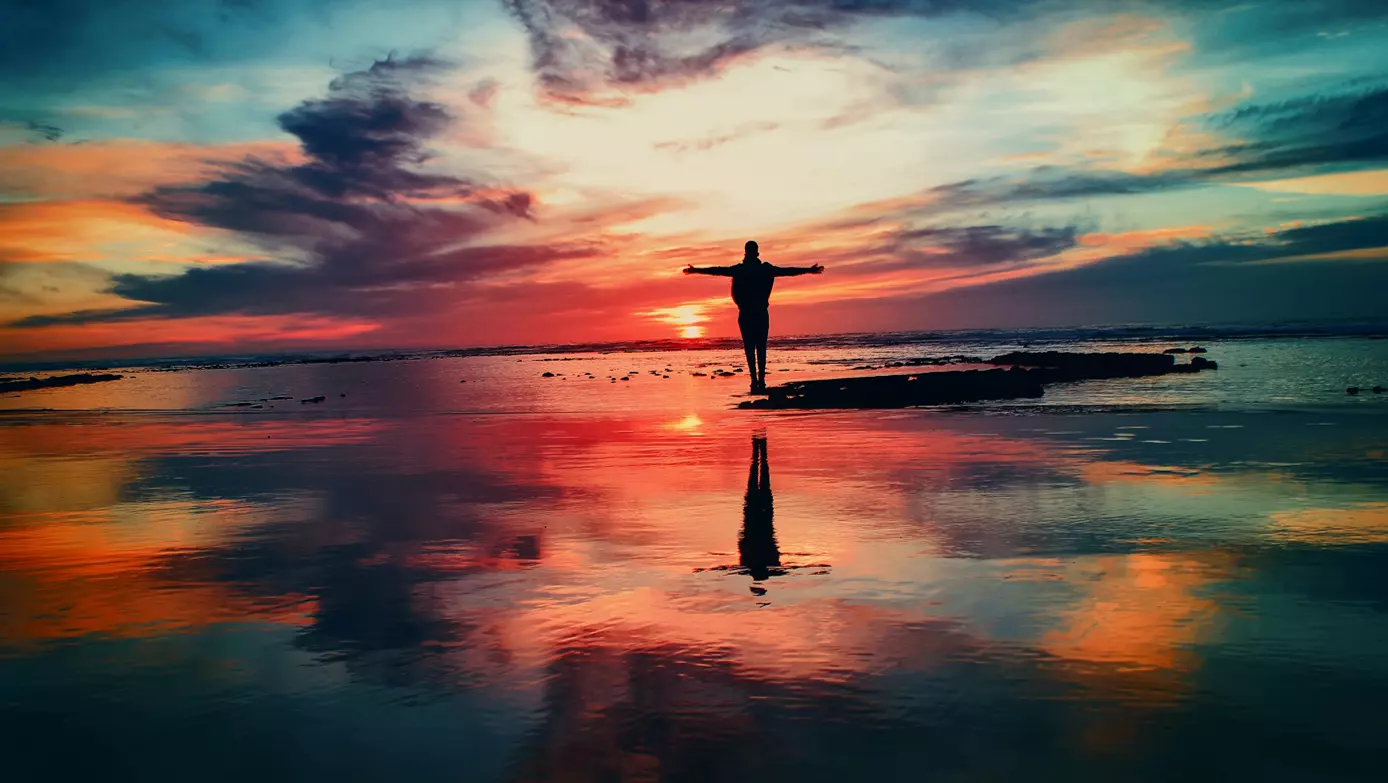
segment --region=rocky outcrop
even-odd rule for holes
[[[98,383],[119,380],[125,376],[117,374],[102,374],[82,373],[77,374],[44,378],[32,377],[25,379],[0,380],[0,393],[8,393]]]
[[[895,408],[1021,398],[1039,398],[1045,393],[1040,378],[1032,371],[997,369],[876,376],[794,382],[769,388],[767,398],[739,403],[740,408],[761,409],[828,408]]]
[[[1052,382],[1124,377],[1138,377],[1163,374],[1176,371],[1175,356],[1168,354],[1127,353],[1074,353],[1053,351],[1041,352],[1030,352],[1020,351],[1003,354],[986,361],[990,364],[1043,369],[1048,370]]]
[[[794,382],[769,388],[766,398],[741,402],[738,407],[746,409],[873,409],[955,404],[1010,399],[1041,398],[1046,384],[1110,378],[1141,377],[1216,369],[1217,363],[1197,356],[1189,363],[1177,364],[1171,354],[1051,352],[1012,352],[986,360],[988,364],[1007,365],[1007,369],[932,372]]]

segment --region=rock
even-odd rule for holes
[[[1192,371],[1197,371],[1203,369],[1218,369],[1217,362],[1205,358],[1200,356],[1195,356],[1188,365]]]
[[[541,377],[547,378],[551,378],[556,376],[553,372],[548,372],[548,371],[541,374]]]
[[[326,397],[322,395],[310,398],[304,399],[300,399],[300,404],[319,403],[326,401]]]
[[[1183,354],[1187,353],[1187,349],[1183,348],[1169,348],[1163,351],[1163,353],[1168,354]]]
[[[843,408],[847,409],[896,408],[920,405],[954,404],[988,400],[1041,397],[1044,391],[1039,372],[1025,370],[1017,372],[998,369],[932,373],[923,376],[893,375],[795,382],[767,389],[768,398],[742,402],[738,407],[758,409],[811,408]]]
[[[1372,392],[1376,394],[1380,394],[1384,392],[1384,387],[1380,386],[1381,385],[1377,385],[1372,388]]]
[[[1132,353],[1076,353],[1048,351],[1044,352],[1011,352],[986,360],[988,364],[1047,369],[1053,381],[1079,380],[1156,375],[1177,371],[1173,356],[1168,354]]]
[[[1206,349],[1197,345],[1196,347],[1192,347],[1187,351],[1190,353],[1197,354],[1201,354],[1208,353]]]
[[[458,382],[462,383],[466,383],[468,381],[465,379],[463,379]]]
[[[1045,384],[1108,378],[1139,377],[1217,368],[1216,362],[1198,357],[1188,364],[1176,364],[1170,354],[1112,353],[1069,353],[1052,351],[1043,353],[1015,352],[993,358],[987,363],[1011,365],[1008,369],[949,371],[910,375],[887,375],[794,382],[767,389],[767,399],[740,402],[738,407],[746,409],[845,409],[898,408],[923,405],[945,405],[1004,399],[1038,398],[1043,396]]]
[[[17,380],[0,380],[0,393],[20,392],[46,388],[53,388],[98,383],[119,380],[125,376],[117,374],[103,374],[81,373],[71,375],[50,377],[41,379],[37,377]]]
[[[707,373],[696,371],[692,373],[692,376],[697,377],[703,377],[707,376]]]
[[[1356,386],[1351,386],[1346,388],[1346,393],[1350,395],[1357,395],[1361,389]]]
[[[340,393],[340,398],[344,398],[347,396],[346,393]]]

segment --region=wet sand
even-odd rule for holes
[[[183,398],[184,410],[11,412],[0,419],[0,737],[20,770],[110,779],[737,780],[919,779],[1368,779],[1380,766],[1388,676],[1388,418],[1364,401],[1321,410],[1163,410],[1153,406],[804,413],[732,411],[739,382],[606,359],[632,380],[576,379],[597,365],[505,359],[473,365],[466,385],[454,365],[406,362],[382,366],[159,374],[159,384],[42,391],[50,402],[105,391],[109,402]],[[283,392],[295,399],[257,411],[224,406]],[[477,413],[455,410],[463,386]]]

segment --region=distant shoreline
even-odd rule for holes
[[[1267,325],[1147,326],[1129,325],[1095,327],[926,331],[773,336],[769,345],[780,350],[882,347],[889,348],[920,344],[1015,343],[1020,346],[1073,344],[1079,342],[1115,342],[1143,344],[1166,341],[1177,343],[1192,341],[1278,339],[1388,338],[1388,323],[1313,323],[1271,326]],[[0,363],[0,376],[71,370],[138,370],[150,372],[174,372],[205,369],[242,369],[273,366],[405,361],[409,360],[466,357],[516,356],[728,350],[740,349],[742,343],[735,337],[566,344],[497,346],[454,349],[434,349],[289,352],[173,357],[70,360]]]

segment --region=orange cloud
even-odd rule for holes
[[[0,329],[0,335],[10,356],[41,352],[64,352],[146,345],[263,345],[293,343],[331,342],[359,336],[378,329],[380,324],[368,320],[294,315],[257,316],[228,315],[172,319],[155,319],[51,325],[19,329]]]
[[[1237,183],[1242,186],[1270,192],[1310,194],[1315,195],[1344,195],[1367,196],[1388,195],[1388,169],[1349,172],[1249,183]]]
[[[201,231],[187,223],[162,218],[135,204],[109,200],[61,200],[0,204],[0,255],[9,261],[28,262],[84,261],[93,262],[156,260],[186,262],[204,259],[193,254],[188,238]]]
[[[253,142],[218,145],[157,142],[130,139],[75,144],[19,145],[0,147],[0,191],[31,198],[88,199],[110,199],[137,195],[157,186],[184,182],[204,177],[220,165],[253,156],[296,161],[302,156],[295,145],[278,142]]]

